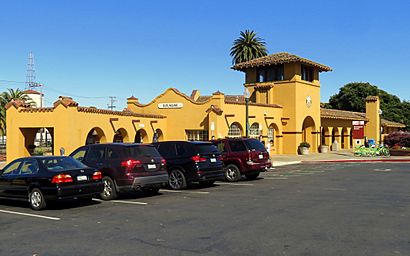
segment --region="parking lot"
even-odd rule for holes
[[[304,164],[278,167],[262,174],[259,179],[251,181],[243,180],[237,183],[217,182],[212,188],[195,186],[187,190],[178,191],[162,189],[158,195],[149,197],[139,194],[122,195],[118,200],[108,201],[93,200],[91,204],[84,205],[77,202],[66,202],[53,205],[46,210],[38,212],[30,210],[24,202],[0,201],[0,255],[200,255],[410,255],[410,225],[408,220],[410,213],[409,163],[323,164]]]

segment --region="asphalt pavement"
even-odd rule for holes
[[[142,194],[130,194],[109,202],[96,200],[86,205],[75,202],[55,204],[49,209],[38,212],[30,210],[25,203],[0,200],[0,255],[210,255],[381,255],[410,255],[410,188],[409,184],[410,172],[409,163],[325,163],[311,162],[278,167],[262,174],[260,179],[252,181],[244,180],[237,183],[217,182],[214,186],[205,188],[199,186],[182,191],[161,190],[159,195],[147,197]]]

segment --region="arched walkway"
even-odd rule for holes
[[[51,128],[24,128],[20,129],[24,137],[25,145],[26,150],[28,151],[30,155],[52,155],[54,150],[54,129],[50,127]]]
[[[113,138],[113,142],[117,143],[128,142],[129,142],[129,137],[127,131],[123,128],[121,128],[117,130]]]
[[[105,135],[102,129],[98,127],[94,127],[94,128],[90,130],[86,138],[85,145],[92,144],[100,143],[104,143],[107,142],[106,139]]]
[[[279,130],[278,126],[274,123],[271,123],[268,128],[267,135],[268,139],[267,143],[270,143],[271,147],[271,152],[277,154],[281,153],[279,136],[278,138],[277,135],[279,134]]]
[[[134,142],[137,143],[148,143],[150,142],[148,138],[147,133],[144,129],[139,129],[141,130],[138,130],[135,136]]]
[[[260,128],[259,124],[255,122],[256,123],[254,123],[250,126],[249,133],[249,137],[253,138],[257,138],[258,139],[260,135]]]
[[[315,135],[316,127],[314,121],[312,117],[309,116],[304,119],[302,127],[302,141],[307,142],[309,143],[313,152],[316,152],[317,150],[316,133]]]
[[[235,122],[231,124],[228,131],[228,136],[226,137],[234,138],[238,138],[243,136],[243,130],[240,124],[236,122]]]
[[[158,143],[159,141],[163,141],[164,140],[164,136],[162,131],[160,129],[156,129],[155,131],[157,135],[157,139]]]

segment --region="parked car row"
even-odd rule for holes
[[[205,186],[211,186],[216,180],[225,179],[231,182],[239,181],[244,174],[248,179],[256,179],[260,172],[267,170],[271,165],[269,155],[262,143],[255,139],[222,139],[209,142],[169,141],[150,144],[123,143],[91,144],[78,148],[67,157],[46,156],[21,158],[13,161],[0,171],[0,198],[28,201],[32,209],[37,210],[45,208],[48,201],[70,199],[89,200],[97,196],[104,200],[111,200],[117,198],[119,194],[125,191],[142,191],[152,194],[158,193],[159,189],[166,186],[172,189],[185,189],[195,182]]]

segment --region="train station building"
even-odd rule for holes
[[[218,91],[210,95],[201,95],[199,90],[193,90],[191,94],[187,95],[171,87],[147,104],[142,104],[134,95],[127,99],[127,107],[122,111],[113,111],[81,106],[73,98],[61,96],[51,107],[33,107],[22,101],[10,102],[7,106],[7,162],[16,158],[33,154],[35,137],[39,129],[47,129],[52,139],[51,154],[58,155],[63,147],[67,155],[83,144],[111,142],[128,142],[149,143],[155,140],[206,140],[229,137],[243,137],[246,133],[246,109],[248,104],[249,136],[271,144],[271,154],[297,154],[299,143],[309,142],[311,152],[317,152],[320,144],[330,146],[335,140],[342,149],[347,149],[364,142],[353,140],[353,122],[363,123],[365,136],[380,141],[381,131],[386,134],[406,126],[402,124],[380,119],[380,101],[378,97],[367,97],[366,102],[366,112],[362,113],[320,108],[320,73],[332,71],[331,67],[288,53],[277,53],[233,66],[232,69],[245,73],[244,87],[249,91],[249,105],[244,95],[232,95]]]

